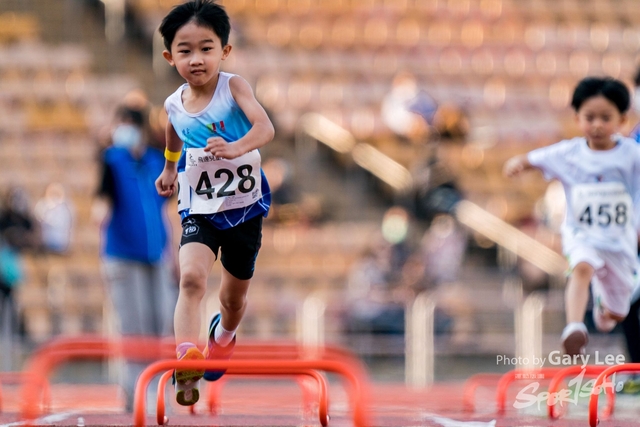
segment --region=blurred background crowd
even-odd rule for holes
[[[631,0],[223,0],[233,25],[230,43],[235,47],[222,69],[247,78],[274,123],[277,137],[262,150],[264,170],[274,192],[274,207],[267,219],[248,309],[239,334],[259,338],[296,337],[301,306],[311,294],[325,302],[325,340],[348,346],[371,363],[403,359],[406,307],[423,291],[435,295],[436,366],[471,357],[495,361],[495,355],[516,352],[514,309],[531,292],[545,295],[544,348],[554,349],[564,322],[562,306],[563,273],[535,257],[536,245],[513,248],[503,240],[517,232],[559,253],[558,227],[563,213],[561,189],[534,173],[510,182],[501,176],[502,164],[511,156],[576,135],[569,99],[576,82],[587,75],[609,75],[627,82],[633,91],[640,42],[640,1]],[[163,150],[164,100],[182,81],[162,57],[157,28],[163,15],[179,0],[0,0],[0,280],[4,370],[19,369],[20,354],[59,334],[114,333],[117,327],[101,268],[101,222],[94,213],[101,180],[101,154],[111,143],[118,109],[124,106],[144,113],[146,145]],[[455,208],[460,200],[470,201],[493,221],[461,219]],[[170,244],[177,248],[179,226],[175,200],[169,200],[166,218],[171,224]],[[602,345],[625,351],[618,330],[602,338]],[[210,304],[214,304],[217,275],[213,274]],[[629,126],[638,120],[634,109]]]

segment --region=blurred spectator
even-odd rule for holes
[[[14,297],[14,288],[20,284],[23,279],[23,268],[21,256],[11,245],[10,246],[1,234],[0,236],[0,331],[2,331],[3,345],[8,345],[7,340],[17,334],[19,321],[17,308]]]
[[[263,162],[263,170],[269,181],[272,194],[272,204],[283,205],[296,202],[297,196],[292,173],[292,166],[288,161],[281,157],[273,157]]]
[[[386,256],[388,260],[387,279],[390,282],[399,282],[404,265],[409,258],[413,250],[413,243],[410,238],[412,235],[411,231],[412,219],[406,209],[398,206],[393,206],[386,211],[383,217],[381,226],[382,236],[386,244],[388,253]]]
[[[272,202],[269,220],[282,223],[297,223],[303,220],[304,214],[301,210],[301,205],[298,201],[298,196],[292,172],[292,166],[288,161],[281,157],[275,157],[265,160],[262,167],[270,185],[272,197]]]
[[[15,335],[20,329],[20,321],[16,304],[14,298],[14,289],[23,281],[23,252],[33,249],[37,246],[34,223],[29,207],[29,200],[23,189],[17,186],[7,188],[0,201],[0,317],[0,322],[5,340]],[[5,341],[4,345],[9,345]]]
[[[434,218],[430,226],[425,232],[421,242],[420,253],[425,269],[425,285],[430,288],[445,283],[449,283],[457,281],[464,260],[467,247],[467,234],[451,214],[438,214]]]
[[[420,161],[412,171],[412,175],[414,181],[411,195],[416,217],[430,224],[437,215],[444,214],[452,214],[456,204],[464,197],[456,181],[456,178],[444,162],[440,161],[437,155],[436,144],[431,144],[429,154],[424,160]]]
[[[444,139],[456,139],[458,140],[465,139],[469,132],[470,125],[466,113],[456,105],[451,103],[447,103],[440,106],[435,114],[433,118],[433,126],[438,133],[439,136]]]
[[[404,333],[404,301],[394,300],[392,293],[392,285],[388,279],[390,262],[389,256],[390,252],[388,244],[369,248],[362,253],[360,259],[354,263],[349,276],[347,303],[345,315],[345,329],[351,333],[366,333],[399,334]]]
[[[398,135],[415,142],[425,142],[434,130],[439,137],[447,139],[464,139],[469,131],[469,122],[465,111],[453,103],[449,102],[439,105],[427,91],[421,89],[414,75],[408,72],[400,72],[393,78],[391,91],[383,98],[381,110],[382,117],[388,128]]]
[[[170,243],[170,227],[165,214],[166,198],[159,196],[155,188],[155,180],[164,168],[164,157],[161,151],[147,146],[146,110],[142,110],[134,103],[134,107],[124,106],[117,111],[117,121],[112,132],[112,145],[104,150],[101,160],[102,174],[92,214],[95,222],[104,223],[102,234],[102,247],[103,273],[120,331],[124,335],[151,336],[168,336],[172,334],[173,315],[177,298],[177,281],[174,273],[175,261]],[[135,381],[146,364],[126,361],[121,384],[126,394],[127,411],[132,410]]]
[[[36,224],[30,209],[28,196],[22,188],[17,186],[12,186],[6,190],[0,201],[0,231],[3,235],[7,244],[19,252],[34,249],[38,246],[38,240],[36,230]]]
[[[422,142],[429,133],[429,124],[437,107],[436,103],[425,91],[420,89],[414,75],[404,71],[394,77],[391,89],[382,101],[381,110],[381,116],[387,127],[399,136],[413,141]]]
[[[21,258],[16,250],[7,243],[3,236],[0,235],[0,290],[3,298],[7,298],[11,297],[11,292],[14,287],[20,283],[23,277],[23,268]]]
[[[523,290],[526,294],[537,291],[548,291],[551,285],[551,276],[543,270],[521,257],[517,257],[515,261],[515,265],[518,275],[522,281],[522,286]],[[518,229],[533,239],[545,245],[554,249],[561,250],[560,248],[553,247],[560,240],[555,233],[550,230],[546,224],[538,220],[534,217],[525,217],[515,224]]]
[[[60,183],[55,182],[48,185],[43,196],[36,204],[34,208],[34,214],[40,225],[41,236],[41,240],[43,248],[47,253],[62,254],[67,252],[70,246],[74,219],[74,210],[72,204],[67,198],[64,186]]]
[[[394,206],[387,210],[381,223],[381,238],[363,252],[359,260],[354,263],[349,275],[347,303],[345,325],[347,331],[355,333],[400,334],[404,333],[404,313],[407,300],[410,296],[402,281],[402,270],[412,251],[409,238],[410,232],[410,216],[402,207]]]

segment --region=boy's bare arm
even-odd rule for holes
[[[514,177],[526,170],[533,169],[534,167],[528,160],[527,154],[521,154],[523,155],[518,155],[511,158],[506,162],[503,168],[503,174],[507,177]]]
[[[232,95],[238,105],[244,113],[252,125],[248,133],[237,141],[232,143],[228,143],[219,137],[213,137],[208,139],[205,151],[209,151],[214,156],[230,159],[240,156],[250,151],[261,147],[265,145],[273,139],[275,132],[274,128],[266,112],[260,103],[256,100],[251,87],[244,79],[238,76],[234,76],[229,82]]]
[[[165,165],[161,174],[157,179],[155,183],[158,194],[164,197],[168,197],[172,195],[176,192],[176,187],[175,183],[177,176],[177,161],[172,161],[165,158]],[[170,121],[168,121],[166,127],[165,135],[166,139],[166,149],[173,153],[177,153],[181,152],[183,143],[175,131]]]
[[[182,152],[183,142],[178,135],[175,130],[171,122],[167,120],[165,131],[166,147],[168,151],[175,152]],[[171,162],[175,167],[176,162]]]

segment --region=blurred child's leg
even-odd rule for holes
[[[602,256],[605,261],[604,271],[596,274],[592,283],[592,289],[594,305],[593,316],[596,327],[600,332],[610,332],[618,323],[623,321],[629,312],[632,296],[632,291],[636,285],[636,259],[617,252],[603,252]]]
[[[593,309],[592,311],[594,324],[599,332],[609,332],[614,329],[618,322],[622,322],[626,317],[615,313],[609,308],[612,307],[621,308],[621,304],[612,304],[611,299],[606,291],[605,287],[598,278],[594,277],[592,285],[593,303]],[[628,304],[622,304],[624,310],[628,310]]]
[[[574,322],[583,322],[589,298],[589,286],[594,273],[594,269],[589,263],[581,262],[574,267],[566,287],[565,294],[565,307],[567,324]]]
[[[587,329],[583,322],[589,298],[589,285],[594,273],[594,268],[589,264],[585,262],[579,262],[573,269],[565,291],[565,308],[567,324],[564,329],[561,337],[565,353],[571,355],[580,354],[584,352],[584,348],[588,341],[588,334]]]

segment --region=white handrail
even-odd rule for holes
[[[463,224],[485,236],[499,245],[513,252],[547,273],[553,275],[563,274],[567,268],[567,262],[562,256],[515,227],[477,205],[467,200],[462,200],[455,206],[455,213],[458,220]]]
[[[400,194],[412,188],[414,184],[410,171],[372,146],[361,142],[357,142],[351,133],[318,113],[307,113],[299,119],[296,129],[296,150],[300,153],[307,153],[304,158],[310,158],[310,147],[316,144],[310,144],[305,135],[322,143],[339,153],[345,154],[350,153],[354,162],[389,185]],[[567,268],[566,260],[562,256],[510,224],[479,206],[467,200],[462,200],[455,205],[454,212],[458,220],[463,224],[526,260],[550,275],[562,275]]]

